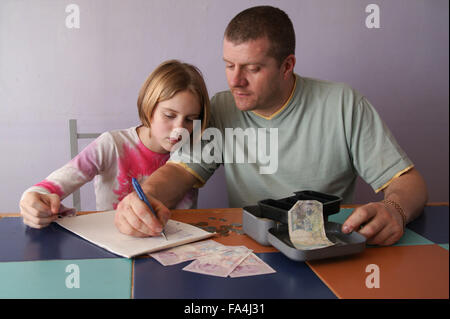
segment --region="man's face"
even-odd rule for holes
[[[226,64],[226,75],[229,87],[234,97],[237,107],[243,111],[255,111],[264,115],[269,115],[280,106],[281,91],[280,84],[283,76],[277,62],[274,58],[267,55],[270,45],[269,40],[265,37],[259,39],[246,42],[237,45],[229,41],[225,38],[223,44],[223,58]]]

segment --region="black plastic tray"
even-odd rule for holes
[[[302,191],[294,192],[295,195],[277,200],[271,199],[267,199],[259,201],[258,204],[261,210],[262,217],[271,219],[286,224],[288,223],[288,212],[298,200],[317,200],[323,204],[323,212],[324,220],[327,220],[327,216],[340,212],[340,205],[342,198],[338,196],[308,190],[306,191]]]
[[[289,258],[296,261],[305,261],[322,259],[353,254],[361,252],[365,249],[366,238],[362,235],[356,232],[345,234],[341,232],[342,224],[325,221],[324,226],[327,238],[335,244],[332,246],[310,250],[299,250],[295,248],[290,240],[289,234],[288,225],[266,218],[262,217],[260,206],[255,205],[253,206],[247,206],[243,208],[243,229],[246,234],[262,245],[267,246],[273,246]]]
[[[366,238],[362,235],[356,232],[345,234],[341,232],[342,225],[334,222],[325,222],[325,231],[327,238],[335,245],[311,250],[302,250],[296,249],[290,240],[289,234],[288,225],[284,224],[278,224],[278,226],[268,230],[267,239],[270,244],[279,250],[290,259],[298,261],[308,261],[341,256],[349,255],[361,252],[365,249],[366,243]]]

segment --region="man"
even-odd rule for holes
[[[342,226],[343,233],[357,231],[366,237],[369,244],[390,245],[398,241],[403,234],[406,223],[420,215],[427,200],[427,190],[423,179],[365,97],[345,85],[300,77],[293,73],[295,62],[295,34],[289,17],[279,9],[268,6],[261,6],[245,10],[232,19],[226,30],[223,43],[223,57],[230,91],[218,93],[212,99],[211,126],[223,132],[228,128],[278,128],[278,169],[273,174],[261,174],[258,169],[261,163],[224,163],[230,207],[242,207],[265,198],[279,198],[289,196],[295,191],[308,189],[342,196],[345,203],[350,201],[358,174],[377,191],[384,191],[384,201],[371,203],[358,207]],[[151,215],[145,205],[134,192],[129,195],[119,204],[115,220],[117,228],[123,233],[135,236],[157,236],[170,216],[169,210],[192,186],[204,184],[220,164],[197,163],[172,159],[143,183],[143,188],[158,212],[159,220]]]

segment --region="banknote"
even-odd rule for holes
[[[251,253],[231,272],[229,276],[233,278],[236,277],[250,276],[266,274],[275,273],[276,271],[258,257],[253,253]]]
[[[66,207],[62,204],[60,204],[59,212],[58,213],[58,217],[60,218],[67,217],[71,217],[76,216],[76,210],[73,208],[68,208]]]
[[[295,248],[302,250],[309,250],[326,247],[334,245],[327,237],[325,232],[323,216],[323,206],[321,202],[313,200],[299,200],[288,212],[288,222],[290,239]]]
[[[213,240],[206,240],[179,246],[158,252],[149,254],[164,266],[177,264],[186,261],[195,259],[199,257],[211,254],[216,253],[225,247],[227,247]]]
[[[182,269],[188,271],[204,274],[222,277],[227,277],[246,257],[253,252],[244,246],[227,246],[227,248],[218,252],[214,254],[204,256],[197,259],[191,263],[187,266]]]

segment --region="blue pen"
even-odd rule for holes
[[[132,180],[132,184],[139,197],[149,208],[155,217],[157,218],[157,216],[155,212],[147,198],[140,185],[137,180],[133,177]],[[167,241],[167,238],[163,228],[162,233],[162,234]]]

